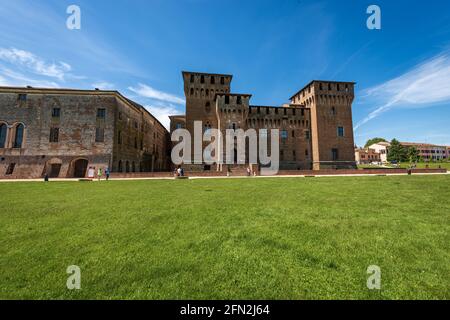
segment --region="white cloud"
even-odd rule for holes
[[[31,52],[14,48],[7,49],[5,48],[0,48],[0,59],[16,66],[25,68],[29,71],[38,75],[43,76],[55,78],[61,81],[63,81],[66,74],[72,70],[72,67],[68,64],[64,62],[52,63],[48,63],[41,58],[32,53]]]
[[[3,86],[28,86],[28,85],[36,87],[49,88],[56,88],[60,87],[56,82],[39,79],[33,79],[24,75],[24,74],[0,66],[0,71],[2,75],[0,78],[0,84]]]
[[[177,115],[181,113],[173,106],[155,106],[145,105],[145,107],[152,115],[156,117],[167,130],[170,130],[170,121],[169,116]]]
[[[97,83],[93,83],[92,86],[93,88],[97,88],[101,90],[115,90],[115,85],[111,83],[107,82],[95,82]]]
[[[450,52],[445,52],[418,65],[408,72],[383,84],[367,90],[365,98],[370,98],[382,105],[372,112],[355,126],[355,130],[385,112],[393,108],[400,107],[406,107],[429,106],[446,101],[450,101]]]
[[[130,87],[128,89],[137,94],[143,97],[148,98],[154,99],[167,102],[178,104],[182,104],[186,103],[184,99],[171,94],[160,91],[153,88],[147,85],[143,84],[138,84],[138,88]]]

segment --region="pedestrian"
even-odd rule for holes
[[[251,171],[250,167],[247,167],[247,176],[250,177],[251,175]]]
[[[109,181],[110,176],[110,172],[109,167],[106,167],[105,171],[106,181]]]
[[[98,177],[98,181],[100,181],[102,176],[102,169],[100,168],[99,167],[97,175]]]

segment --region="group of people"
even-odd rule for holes
[[[175,168],[174,175],[176,177],[184,177],[184,170],[180,165],[176,170]]]
[[[110,171],[109,167],[107,167],[103,170],[102,168],[98,168],[97,173],[97,178],[100,182],[104,174],[105,176],[107,181],[109,180],[110,176]],[[89,167],[88,172],[88,178],[90,179],[94,179],[95,177],[95,167]]]

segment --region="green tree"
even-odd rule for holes
[[[380,138],[379,137],[375,138],[368,140],[366,144],[365,143],[365,148],[367,148],[374,144],[381,142],[387,142],[384,138]]]
[[[395,161],[399,163],[407,160],[407,150],[402,146],[398,140],[394,139],[393,139],[390,146],[389,151],[388,157],[388,161],[391,162]]]
[[[409,158],[410,163],[414,163],[418,161],[419,159],[419,152],[416,147],[412,146],[413,147],[408,148],[407,154],[408,160]]]

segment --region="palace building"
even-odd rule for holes
[[[142,106],[126,98],[116,91],[49,89],[0,87],[0,178],[41,178],[47,174],[54,178],[84,178],[89,167],[105,169],[109,168],[111,172],[148,172],[169,170],[169,138],[167,130]]]
[[[233,76],[228,74],[215,74],[192,72],[182,72],[186,102],[186,115],[171,116],[171,132],[179,128],[186,128],[194,137],[194,121],[202,121],[204,131],[212,128],[219,129],[225,134],[226,129],[254,129],[258,132],[262,129],[280,129],[280,170],[300,170],[343,169],[356,168],[352,115],[352,105],[354,98],[354,82],[312,81],[290,98],[290,103],[280,106],[262,106],[250,104],[251,94],[231,93],[231,84]],[[210,165],[203,164],[185,165],[187,171],[198,171],[213,170]]]
[[[86,176],[88,168],[107,168],[116,173],[134,173],[167,171],[174,168],[170,158],[172,144],[169,133],[159,121],[142,106],[115,91],[54,89],[26,87],[0,87],[0,178],[41,178],[46,175],[55,178],[82,178]],[[290,102],[281,106],[250,105],[251,94],[231,93],[232,75],[189,72],[182,72],[186,102],[186,114],[171,116],[170,133],[180,128],[186,128],[194,137],[194,122],[201,120],[204,132],[209,129],[220,129],[224,134],[227,129],[254,129],[258,134],[261,129],[278,129],[280,133],[280,170],[311,170],[356,168],[352,118],[352,106],[355,82],[312,81],[290,98]],[[219,171],[219,166],[197,164],[185,166],[186,171]],[[258,163],[249,163],[248,159],[244,166],[262,166]]]

